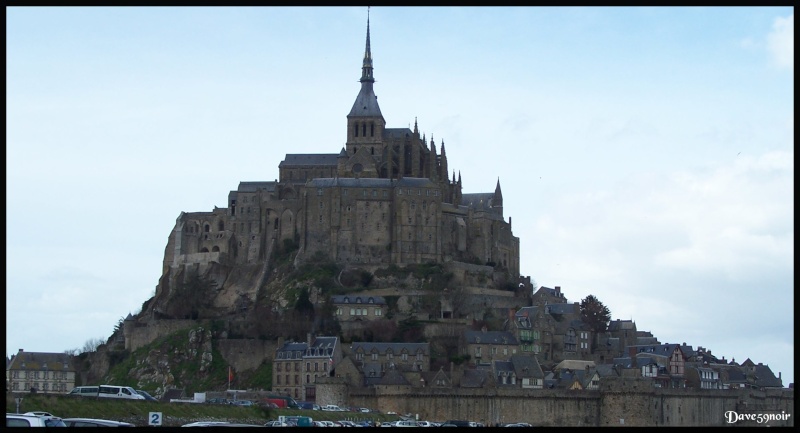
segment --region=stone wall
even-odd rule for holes
[[[278,342],[270,340],[242,339],[218,339],[216,343],[217,348],[220,352],[224,360],[236,370],[241,371],[252,370],[258,368],[264,360],[272,361],[278,347]]]
[[[187,320],[177,319],[175,320],[159,320],[143,325],[136,324],[129,332],[126,332],[126,342],[125,347],[132,352],[155,341],[157,338],[165,336],[180,330],[186,329],[195,326],[202,326],[202,323],[194,320]]]
[[[646,382],[633,379],[615,379],[613,385],[602,391],[570,390],[486,389],[386,386],[377,386],[373,388],[349,388],[343,383],[335,382],[336,378],[327,378],[326,382],[317,384],[317,400],[319,404],[333,404],[373,408],[385,412],[392,411],[403,414],[419,415],[420,419],[442,421],[450,419],[474,420],[491,426],[497,423],[525,422],[538,426],[728,426],[725,413],[731,411],[741,414],[787,414],[784,420],[773,420],[761,425],[794,426],[794,390],[707,390],[654,388]],[[739,421],[736,426],[759,425],[756,421]],[[622,385],[631,385],[627,390]]]

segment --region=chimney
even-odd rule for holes
[[[307,333],[307,343],[308,347],[311,347],[312,343],[312,335],[311,333]]]
[[[560,295],[561,291],[561,287],[559,286],[555,286],[554,289],[555,289],[555,293],[558,295]]]

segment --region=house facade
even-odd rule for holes
[[[323,336],[315,337],[309,335],[306,342],[287,342],[277,349],[273,364],[273,374],[272,391],[304,401],[314,401],[316,396],[315,387],[316,377],[329,377],[334,375],[334,366],[340,362],[342,358],[341,348],[338,342],[338,337]]]
[[[56,393],[68,393],[75,387],[76,372],[72,365],[70,354],[62,353],[34,352],[25,352],[22,348],[16,353],[7,364],[7,378],[8,390],[12,392],[27,392]]]

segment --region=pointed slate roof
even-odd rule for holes
[[[361,88],[348,116],[349,117],[379,117],[383,119],[373,87],[375,80],[373,74],[373,69],[370,42],[370,34],[369,19],[368,17],[365,53],[362,64],[362,75],[359,81],[361,82]]]

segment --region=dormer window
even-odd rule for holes
[[[374,302],[374,300],[371,296],[368,300],[368,303],[373,304]]]

